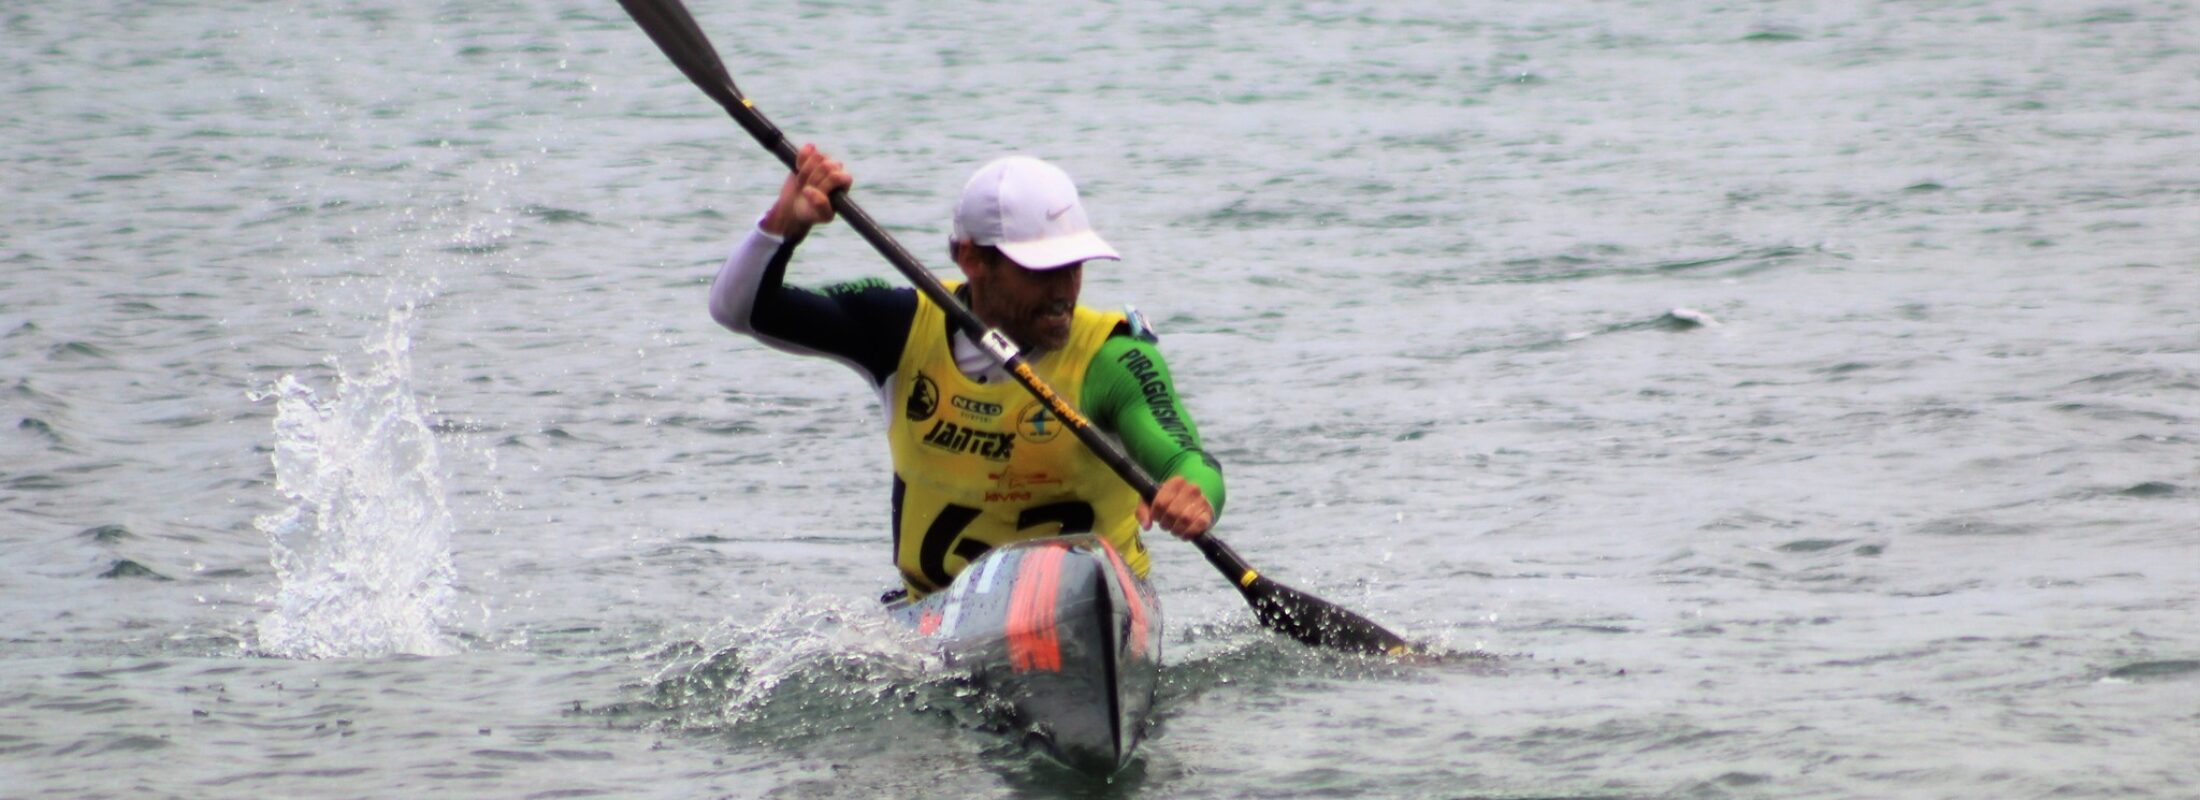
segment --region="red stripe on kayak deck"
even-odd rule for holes
[[[1007,641],[1011,667],[1019,671],[1061,671],[1061,654],[1055,614],[1064,554],[1063,547],[1051,546],[1037,549],[1023,556],[1019,564],[1007,622]]]
[[[1131,628],[1130,654],[1135,657],[1143,656],[1147,647],[1148,633],[1148,616],[1136,579],[1112,544],[1102,539],[1108,558],[1130,608]]]

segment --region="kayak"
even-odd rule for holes
[[[967,671],[984,691],[999,703],[1026,744],[1074,769],[1100,775],[1112,774],[1128,762],[1143,733],[1158,683],[1163,621],[1155,594],[1101,537],[1085,534],[1023,541],[990,550],[968,565],[946,590],[889,606],[889,614],[938,644],[949,664]]]

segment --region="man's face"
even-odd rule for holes
[[[972,311],[983,321],[1005,333],[1022,348],[1034,350],[1055,350],[1067,345],[1074,310],[1081,288],[1082,263],[1045,270],[1026,269],[1005,256],[993,252],[975,255],[965,267],[971,286]]]

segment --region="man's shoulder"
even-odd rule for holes
[[[830,284],[814,290],[848,313],[867,318],[886,318],[904,325],[914,317],[917,307],[917,292],[907,285],[895,285],[874,276]]]
[[[914,290],[905,286],[895,286],[880,278],[874,277],[867,277],[832,284],[822,287],[818,291],[829,296],[913,294]]]
[[[1115,322],[1102,345],[1104,350],[1118,350],[1143,344],[1158,344],[1159,336],[1143,313],[1134,306],[1126,304],[1120,308],[1121,319]]]

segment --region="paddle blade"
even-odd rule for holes
[[[667,56],[693,83],[722,107],[745,129],[791,168],[795,165],[795,151],[780,132],[743,97],[717,53],[691,14],[679,0],[620,0],[622,6]]]
[[[722,103],[738,101],[738,92],[717,53],[688,10],[677,0],[621,0],[621,5],[659,47],[693,82]]]
[[[1305,592],[1283,585],[1261,575],[1230,547],[1211,533],[1190,540],[1214,566],[1238,587],[1264,626],[1309,645],[1362,653],[1401,656],[1419,654],[1419,649],[1398,635],[1363,617]]]
[[[1415,653],[1418,649],[1408,641],[1371,620],[1314,596],[1262,577],[1241,589],[1262,625],[1309,645],[1368,654],[1401,656]]]

